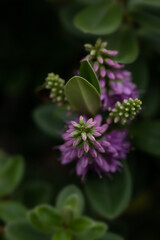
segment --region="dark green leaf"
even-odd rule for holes
[[[158,119],[157,121],[143,122],[139,122],[133,125],[132,126],[130,132],[133,136],[133,139],[135,146],[141,150],[159,157],[160,155],[160,122]]]
[[[114,50],[118,50],[119,54],[115,57],[116,60],[122,63],[131,63],[135,61],[138,56],[139,52],[139,48],[136,36],[135,35],[133,30],[125,26],[125,27],[122,28],[114,34],[111,35],[105,38],[108,42],[108,48],[110,48]]]
[[[56,235],[55,233],[52,239],[53,240],[71,240],[71,236],[68,232],[62,231],[61,232],[57,232]]]
[[[80,76],[87,80],[96,88],[100,95],[100,87],[99,82],[95,73],[90,63],[86,60],[85,60],[81,62],[80,69]]]
[[[28,213],[28,215],[29,219],[32,225],[39,230],[43,232],[53,233],[54,231],[58,229],[58,230],[61,229],[62,223],[62,219],[58,211],[54,208],[48,205],[41,205],[32,210]]]
[[[81,192],[76,186],[72,185],[69,186],[65,187],[60,193],[58,196],[56,205],[59,210],[61,211],[66,204],[70,202],[70,201],[74,199],[72,198],[76,196],[76,205],[77,215],[80,215],[82,213],[84,206],[84,200],[83,196]]]
[[[2,164],[0,171],[0,196],[5,196],[3,195],[10,194],[16,188],[20,181],[23,175],[24,169],[24,161],[22,157],[20,156],[6,157],[6,160],[3,155],[3,157],[0,161]],[[3,160],[5,159],[5,161]]]
[[[132,187],[130,172],[125,162],[124,163],[124,167],[122,172],[114,174],[112,178],[112,179],[107,178],[99,179],[88,179],[86,182],[85,189],[91,205],[96,212],[100,214],[104,217],[106,218],[113,219],[120,215],[125,209],[127,207],[131,197]]]
[[[107,232],[103,237],[98,240],[124,240],[124,238],[116,234],[109,232]]]
[[[160,1],[158,0],[129,0],[129,4],[130,6],[141,5],[146,5],[158,7],[160,6]]]
[[[38,127],[42,130],[47,134],[52,137],[57,139],[61,139],[61,135],[59,133],[64,127],[64,119],[70,119],[65,115],[67,114],[67,110],[63,108],[55,106],[54,104],[48,104],[39,107],[34,110],[33,115],[34,120]]]
[[[76,16],[74,20],[75,24],[78,28],[84,32],[88,33],[101,35],[106,34],[108,34],[114,32],[120,26],[122,19],[122,6],[118,2],[112,1],[107,1],[109,2],[98,3],[87,7],[83,10],[79,12]]]
[[[25,218],[26,214],[26,208],[21,204],[17,202],[9,201],[0,201],[0,219],[1,219],[6,222],[12,221],[13,220],[17,220],[23,218]]]
[[[89,230],[94,224],[94,221],[91,219],[87,217],[81,217],[77,218],[74,220],[73,221],[71,224],[70,228],[73,234],[76,235],[83,234]]]
[[[88,115],[94,115],[99,111],[100,107],[100,96],[96,89],[91,85],[88,81],[81,77],[75,76],[68,81],[65,87],[65,94],[72,108],[77,111],[83,114]]]
[[[47,236],[38,232],[33,228],[32,227],[26,220],[17,220],[19,221],[10,222],[5,228],[5,234],[7,238],[7,240],[50,240],[50,237]]]

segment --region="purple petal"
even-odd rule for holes
[[[113,72],[109,71],[107,73],[108,78],[112,79],[113,81],[115,78],[115,76]]]

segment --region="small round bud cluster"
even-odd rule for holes
[[[46,79],[46,88],[51,90],[50,94],[50,98],[51,98],[53,102],[57,103],[58,106],[62,106],[63,105],[67,102],[65,97],[64,90],[65,81],[58,76],[60,75],[56,75],[53,73],[49,73]]]
[[[110,111],[108,120],[107,121],[108,123],[112,121],[113,119],[114,123],[121,122],[119,123],[124,124],[128,121],[126,120],[133,120],[137,114],[141,109],[142,101],[136,98],[136,99],[129,98],[128,100],[125,99],[122,104],[119,102],[116,103],[113,109],[109,108],[108,110]]]

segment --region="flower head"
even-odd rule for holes
[[[86,118],[82,116],[76,121],[72,121],[68,123],[68,127],[65,133],[63,134],[64,144],[59,147],[62,155],[61,160],[61,164],[67,164],[74,161],[76,162],[76,171],[78,176],[84,178],[89,169],[91,169],[97,172],[100,177],[102,171],[108,174],[116,171],[120,169],[122,163],[118,160],[123,157],[125,158],[128,151],[130,145],[126,138],[127,133],[126,130],[114,130],[109,133],[106,133],[109,125],[107,124],[101,124],[102,118],[99,114],[93,119],[91,118],[87,120]]]

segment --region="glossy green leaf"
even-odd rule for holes
[[[90,61],[85,60],[81,62],[80,69],[80,76],[87,80],[96,88],[100,95],[100,87],[99,82],[95,73],[90,63],[88,62]]]
[[[16,220],[18,221],[10,222],[5,228],[5,235],[7,239],[8,240],[51,240],[49,239],[51,238],[46,235],[42,234],[38,232],[25,220]]]
[[[109,1],[107,2],[99,3],[92,5],[89,6],[84,9],[77,14],[74,20],[75,25],[81,30],[86,33],[96,34],[99,35],[108,34],[114,32],[120,26],[122,19],[122,13],[123,15],[122,6],[117,2],[113,1]]]
[[[131,126],[130,133],[133,135],[133,139],[135,146],[141,150],[159,157],[160,155],[160,120],[156,120],[158,121],[142,122],[138,122]]]
[[[143,27],[148,30],[152,32],[159,33],[160,33],[160,12],[155,11],[152,9],[148,8],[144,8],[140,7],[142,8],[135,8],[131,11],[131,15],[135,20],[137,22]]]
[[[131,197],[132,187],[130,172],[125,162],[124,163],[123,171],[119,173],[113,174],[113,175],[112,179],[107,178],[99,179],[95,178],[91,178],[86,181],[85,190],[89,200],[92,207],[97,213],[106,218],[113,219],[120,215],[125,209],[128,205]]]
[[[59,133],[64,127],[64,118],[65,120],[70,119],[65,115],[67,114],[67,110],[63,108],[55,106],[54,104],[49,104],[38,107],[34,110],[33,114],[33,118],[38,127],[42,130],[48,135],[52,137],[60,140],[61,139],[61,135]]]
[[[139,47],[138,42],[133,30],[125,26],[115,33],[105,38],[108,42],[108,47],[109,49],[118,50],[119,54],[115,57],[116,60],[122,63],[131,63],[135,61],[138,56],[139,52]]]
[[[73,110],[75,110],[83,114],[92,116],[96,114],[99,111],[101,102],[100,101],[100,96],[96,89],[85,79],[81,77],[75,76],[70,79],[65,86],[65,94]]]
[[[108,232],[103,236],[103,237],[98,240],[126,240],[124,238],[114,233]]]
[[[68,232],[64,231],[60,231],[60,232],[55,233],[52,239],[53,240],[71,240],[71,236]]]
[[[70,186],[65,187],[60,193],[58,196],[56,204],[57,208],[61,211],[66,204],[70,202],[70,201],[74,199],[72,198],[76,196],[76,214],[79,215],[81,214],[84,208],[84,200],[83,196],[81,192],[77,187],[73,185],[68,185]]]
[[[141,57],[139,58],[133,63],[127,66],[126,66],[128,70],[130,70],[132,74],[134,84],[135,82],[137,86],[140,91],[143,90],[147,91],[146,90],[148,86],[149,78],[149,69],[147,64],[144,58]]]
[[[48,205],[41,205],[28,212],[28,218],[32,225],[37,229],[43,232],[50,233],[54,233],[56,229],[57,230],[61,229],[62,223],[62,219],[60,213],[54,208]]]
[[[0,201],[0,219],[6,222],[13,221],[11,220],[16,220],[20,219],[25,218],[26,214],[26,208],[21,204],[17,202],[11,201]]]
[[[20,156],[12,156],[14,157],[9,156],[5,158],[3,158],[0,160],[1,164],[3,162],[0,172],[0,197],[10,193],[13,192],[19,183],[23,175],[24,169],[24,161],[22,157]]]

